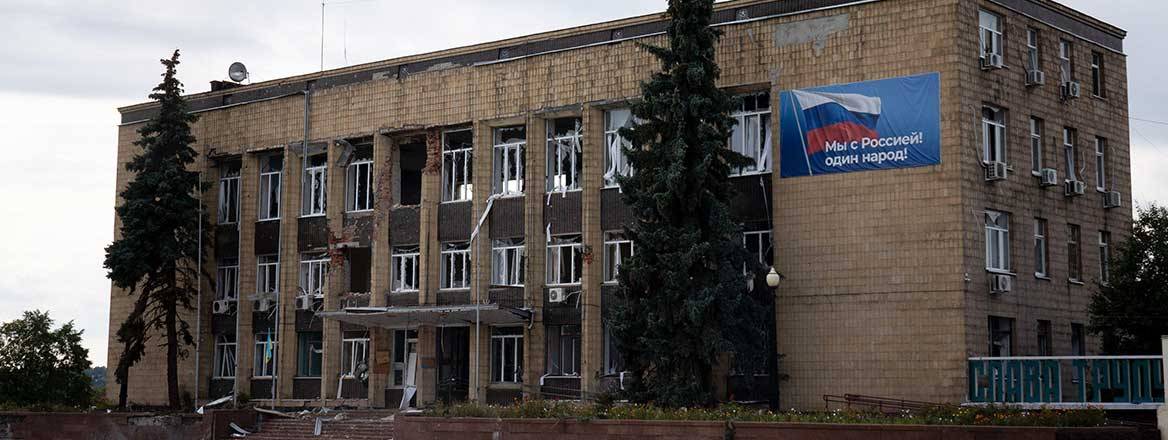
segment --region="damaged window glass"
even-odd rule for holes
[[[581,234],[553,236],[547,244],[547,285],[567,285],[580,284],[583,264]]]
[[[493,240],[492,259],[492,279],[491,284],[495,286],[523,286],[524,280],[524,270],[526,258],[526,253],[523,239],[517,239]]]
[[[741,101],[739,109],[731,115],[736,121],[728,142],[731,149],[753,160],[753,164],[732,170],[732,175],[743,175],[771,172],[771,149],[772,149],[770,96],[769,92],[762,92],[740,96]]]
[[[560,192],[580,189],[583,161],[581,155],[582,129],[582,118],[558,118],[547,122],[547,192]]]
[[[239,212],[240,182],[240,170],[238,164],[235,164],[222,167],[219,183],[219,197],[218,224],[233,224],[238,222]]]
[[[524,191],[524,174],[526,135],[526,128],[522,126],[514,126],[512,127],[496,128],[494,132],[492,193],[504,195],[521,195]]]
[[[471,258],[470,254],[469,243],[465,242],[459,243],[443,243],[441,254],[441,272],[440,289],[464,289],[469,287]]]
[[[260,159],[259,203],[258,221],[280,219],[281,183],[281,176],[284,156],[276,154],[264,156]]]
[[[355,212],[372,210],[374,197],[373,190],[373,158],[371,145],[356,146],[353,161],[347,168],[346,177],[346,211]]]
[[[632,126],[633,120],[630,110],[626,108],[605,111],[605,165],[603,177],[605,188],[618,187],[617,176],[629,177],[632,171],[623,149],[631,147],[631,143],[618,134],[621,128]]]
[[[306,165],[303,185],[304,195],[302,203],[302,215],[309,216],[325,215],[326,211],[327,179],[327,154],[317,154],[309,157]]]
[[[447,202],[473,200],[473,131],[469,128],[457,130],[451,130],[443,133],[443,160],[442,201]]]

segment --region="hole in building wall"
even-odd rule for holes
[[[407,139],[399,145],[398,158],[395,162],[397,169],[395,174],[394,195],[398,205],[411,206],[420,204],[421,194],[422,171],[425,166],[427,157],[425,139],[420,137]]]

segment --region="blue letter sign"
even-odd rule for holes
[[[791,177],[871,170],[926,166],[940,164],[940,118],[939,73],[920,75],[821,87],[801,90],[783,91],[780,96],[781,144],[781,177]]]

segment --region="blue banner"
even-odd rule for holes
[[[787,91],[780,93],[780,137],[781,177],[788,177],[925,166],[939,164],[941,159],[939,73],[929,73],[920,75]]]

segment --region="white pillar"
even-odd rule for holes
[[[1157,410],[1157,424],[1160,434],[1161,440],[1168,440],[1168,386],[1166,386],[1164,391],[1165,393],[1165,403],[1160,406]],[[1162,378],[1168,380],[1168,334],[1162,337],[1162,346],[1161,350],[1162,362]]]

